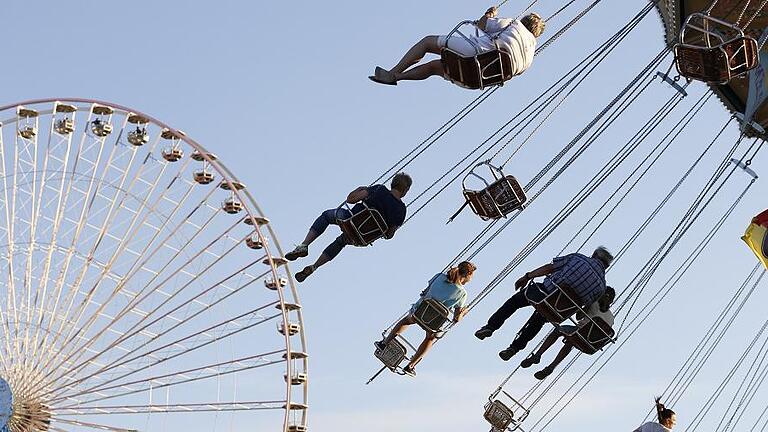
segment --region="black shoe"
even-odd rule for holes
[[[284,257],[289,261],[294,261],[300,258],[308,256],[308,246],[300,244],[293,250],[287,253]]]
[[[407,366],[403,368],[403,372],[404,374],[409,376],[414,377],[416,376],[416,372],[413,367]]]
[[[483,340],[488,337],[492,336],[493,332],[495,331],[485,326],[483,326],[478,330],[474,333],[475,337],[476,337],[481,340]]]
[[[542,380],[549,376],[552,373],[554,369],[552,367],[548,366],[543,369],[539,371],[534,374],[534,377],[539,380]]]
[[[308,266],[299,272],[295,274],[295,277],[296,281],[300,283],[306,280],[306,278],[310,276],[314,271],[314,269],[312,266]]]
[[[541,359],[539,355],[535,354],[532,354],[526,358],[521,362],[520,366],[523,368],[528,368],[533,365],[535,364],[539,364]]]
[[[384,340],[382,340],[374,342],[375,347],[380,351],[384,351],[386,347],[386,345]]]
[[[506,349],[499,352],[499,356],[502,360],[507,361],[509,360],[520,351],[510,346]]]

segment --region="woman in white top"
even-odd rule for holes
[[[484,32],[477,36],[468,36],[469,41],[461,36],[441,36],[433,35],[425,37],[411,48],[398,63],[390,71],[377,66],[374,75],[369,78],[377,83],[395,85],[401,80],[423,80],[432,76],[444,76],[444,69],[440,60],[435,60],[413,67],[422,60],[427,53],[440,54],[442,49],[447,47],[463,56],[472,56],[498,48],[509,53],[512,59],[513,75],[521,74],[531,65],[536,47],[536,38],[542,34],[545,26],[544,20],[536,13],[528,14],[520,20],[505,18],[497,18],[497,7],[491,7],[475,25]]]
[[[657,412],[658,422],[648,422],[637,428],[634,432],[671,432],[676,424],[676,415],[674,411],[665,407],[663,403],[660,402],[660,398],[656,397],[655,401]]]
[[[578,321],[578,327],[589,324],[591,318],[600,317],[608,326],[613,326],[614,322],[614,316],[609,308],[616,296],[615,290],[609,286],[598,300],[592,304],[585,310],[587,316]],[[577,330],[577,327],[570,325],[562,325],[557,327],[550,333],[536,352],[532,354],[521,362],[521,368],[527,368],[541,361],[541,357],[557,340],[561,336],[572,333]],[[574,347],[564,339],[562,348],[550,364],[534,374],[535,378],[542,380],[551,374],[558,365],[569,355]]]

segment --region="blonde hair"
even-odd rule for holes
[[[457,267],[450,268],[447,273],[447,278],[450,283],[459,283],[461,278],[465,278],[471,275],[476,270],[476,266],[470,262],[466,261],[462,261]]]
[[[522,18],[521,22],[535,37],[539,37],[544,31],[546,24],[542,17],[536,13],[530,13]]]

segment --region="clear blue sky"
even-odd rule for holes
[[[85,1],[5,4],[0,23],[6,41],[3,104],[34,98],[65,96],[97,98],[140,109],[182,130],[218,155],[248,186],[274,224],[285,250],[299,242],[317,213],[340,202],[348,191],[373,179],[476,95],[436,79],[393,87],[373,85],[367,78],[375,65],[391,66],[409,45],[424,35],[448,32],[459,20],[478,17],[489,5],[480,1],[395,2],[153,2],[141,0],[129,3]],[[471,335],[511,291],[513,277],[494,292],[421,363],[417,380],[385,375],[371,386],[362,385],[379,366],[372,355],[372,341],[417,297],[427,279],[442,268],[484,224],[466,212],[448,227],[443,222],[461,203],[459,186],[453,185],[391,240],[367,249],[349,249],[300,287],[310,351],[310,431],[365,431],[484,430],[482,403],[515,363],[502,363],[495,354],[506,345],[529,314],[519,313],[496,336],[481,343]],[[632,431],[716,314],[756,261],[739,239],[750,218],[767,206],[765,183],[761,180],[727,223],[713,245],[650,320],[549,430]],[[538,59],[527,73],[511,81],[409,169],[417,193],[638,11],[644,1],[606,0]],[[508,168],[525,182],[591,119],[662,46],[661,22],[654,12],[562,108]],[[471,295],[483,287],[629,136],[673,93],[657,81],[632,109],[590,149],[568,173],[476,259],[479,270],[469,289]],[[603,244],[616,251],[729,116],[713,99],[630,199],[586,247]],[[675,409],[682,430],[762,320],[766,292],[758,292],[685,399]],[[620,291],[668,232],[738,132],[732,127],[675,202],[608,278]],[[654,292],[748,181],[737,174],[648,287]],[[520,273],[548,261],[610,192],[608,183],[522,265]],[[665,132],[706,88],[694,83],[690,96],[658,131]],[[535,379],[525,370],[507,388],[512,394],[527,390]],[[547,16],[564,2],[542,0],[536,9]],[[514,16],[528,2],[510,1],[500,14]],[[311,251],[314,256],[333,237],[326,235]],[[759,170],[768,156],[762,154],[754,163]],[[637,155],[613,179],[620,179]],[[252,430],[268,430],[258,422]],[[551,23],[550,33],[563,22]]]

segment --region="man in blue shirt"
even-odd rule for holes
[[[390,190],[385,185],[361,186],[349,193],[346,202],[350,204],[355,204],[351,211],[341,207],[324,211],[313,223],[303,242],[285,256],[289,261],[308,256],[308,246],[324,232],[330,224],[338,225],[340,221],[344,220],[362,211],[367,207],[378,210],[388,227],[384,237],[388,239],[393,237],[397,229],[404,223],[406,216],[406,207],[402,200],[412,185],[412,178],[407,174],[400,172],[393,177]],[[307,266],[295,275],[297,281],[302,282],[318,268],[336,257],[347,244],[345,236],[343,234],[338,237],[323,251],[314,264]]]
[[[603,295],[606,289],[605,271],[614,259],[607,249],[601,246],[594,251],[591,257],[576,253],[554,258],[552,263],[547,264],[527,273],[515,282],[515,288],[519,291],[506,301],[489,319],[487,324],[474,333],[477,338],[482,340],[490,336],[503,325],[506,320],[519,309],[530,305],[526,296],[526,290],[535,290],[545,293],[550,293],[556,290],[558,285],[564,284],[570,286],[577,296],[574,300],[582,307],[590,305]],[[498,354],[505,362],[525,347],[538,333],[547,321],[540,313],[534,312],[507,349],[502,351]],[[546,276],[542,283],[534,282],[528,285],[531,280],[542,276]]]

